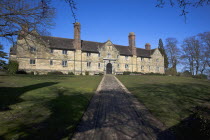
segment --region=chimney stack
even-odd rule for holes
[[[148,43],[145,44],[145,49],[147,50],[151,50],[151,45]]]
[[[135,36],[134,32],[130,32],[128,37],[129,39],[129,48],[131,49],[132,55],[136,55],[136,47],[135,40]]]
[[[80,39],[81,26],[79,22],[75,22],[77,23],[74,23],[74,48],[77,50],[81,50],[81,37]]]

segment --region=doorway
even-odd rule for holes
[[[108,63],[106,67],[106,74],[112,74],[112,64],[110,63]]]

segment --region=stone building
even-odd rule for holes
[[[128,46],[117,45],[113,43],[109,40],[103,43],[81,40],[80,36],[80,32],[81,28],[80,23],[74,23],[74,39],[61,38],[57,37],[45,36],[39,36],[39,39],[33,36],[37,35],[36,31],[32,34],[26,35],[24,31],[28,29],[23,29],[19,36],[17,41],[17,45],[11,48],[10,53],[10,59],[19,61],[19,70],[23,70],[27,72],[32,72],[41,74],[45,74],[48,72],[56,71],[60,71],[67,74],[70,72],[77,74],[83,74],[87,71],[92,75],[101,73],[106,74],[121,74],[128,71],[130,72],[155,73],[164,73],[164,58],[158,49],[151,49],[151,46],[148,42],[145,46],[145,49],[141,48],[137,48],[135,42],[135,35],[133,32],[129,33],[128,39],[129,43]],[[25,35],[25,38],[20,36]]]

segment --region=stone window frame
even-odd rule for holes
[[[156,69],[157,73],[158,72],[160,71],[160,67],[157,66]]]
[[[128,69],[129,67],[129,65],[127,64],[125,64],[125,69]]]
[[[92,56],[91,55],[90,51],[89,53],[88,51],[86,55],[88,56],[86,57],[88,57]]]
[[[101,67],[101,63],[98,63],[98,69],[102,68]]]
[[[67,55],[67,53],[68,55],[67,50],[62,50],[62,54]]]
[[[62,65],[63,67],[67,67],[68,65],[68,64],[67,60],[62,60]]]
[[[31,53],[36,52],[36,47],[32,46],[30,46],[29,49]]]
[[[50,49],[50,53],[54,53],[54,49]]]
[[[129,58],[129,56],[125,56],[125,60],[128,60]]]
[[[50,60],[50,65],[53,65],[53,60]]]
[[[91,62],[87,62],[87,68],[90,68],[91,66]]]
[[[29,63],[32,65],[35,65],[36,64],[36,60],[34,59],[30,59]]]
[[[142,58],[139,60],[144,61],[144,57],[140,57]]]
[[[107,56],[107,58],[111,58],[111,53],[108,53]]]

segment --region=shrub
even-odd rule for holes
[[[85,75],[89,75],[89,71],[85,71]]]
[[[103,73],[99,73],[99,76],[103,76]]]
[[[26,71],[22,70],[20,70],[15,73],[17,74],[27,74]]]
[[[124,71],[123,74],[124,75],[130,75],[132,73],[128,71]]]
[[[13,60],[9,61],[8,68],[8,73],[11,74],[16,74],[16,73],[18,70],[19,65],[17,61],[11,61]]]
[[[187,70],[186,70],[180,74],[182,75],[180,76],[188,77],[192,77],[192,74]]]
[[[145,73],[145,75],[154,75],[165,76],[165,74],[158,73],[154,73],[153,72],[149,73]]]
[[[175,68],[170,68],[165,71],[166,75],[171,75],[176,76],[177,74],[177,72]]]
[[[193,78],[202,79],[207,79],[207,75],[203,74],[197,74],[199,75],[194,75]]]
[[[52,72],[48,72],[47,75],[64,75],[62,72],[58,71],[54,71]]]
[[[68,75],[76,75],[72,72],[68,72]]]

